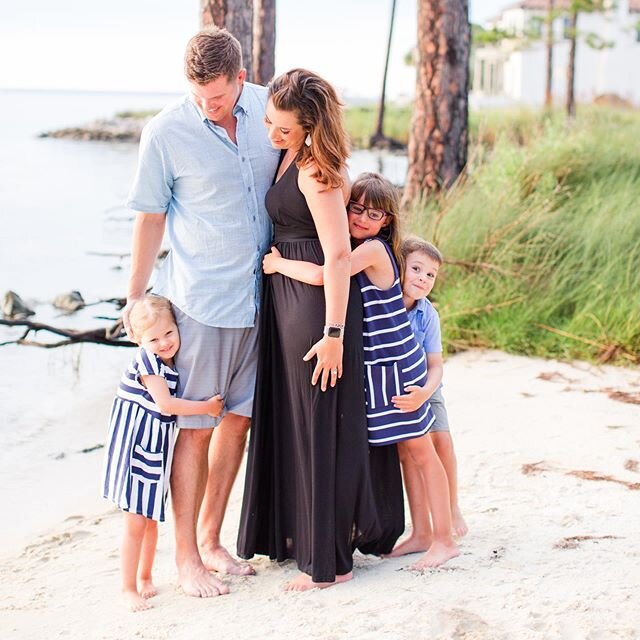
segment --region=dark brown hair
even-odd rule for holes
[[[189,40],[185,55],[185,75],[191,81],[203,85],[220,77],[225,77],[229,80],[233,80],[239,73],[242,68],[242,53],[240,44],[236,38],[225,29],[210,27],[199,32]]]
[[[317,168],[312,177],[331,188],[343,187],[344,180],[340,172],[344,166],[349,153],[348,137],[345,131],[342,120],[342,104],[332,86],[316,74],[307,70],[298,68],[289,71],[275,78],[269,85],[269,97],[276,109],[295,113],[298,121],[310,140],[310,145],[303,144],[297,163],[297,167],[303,167],[313,162]]]
[[[381,229],[379,236],[388,242],[399,266],[401,262],[400,246],[401,238],[400,228],[401,224],[399,205],[399,197],[397,189],[390,181],[380,174],[371,172],[366,172],[359,175],[353,183],[351,191],[351,199],[355,201],[362,199],[365,206],[385,211],[392,214],[389,218],[389,224]]]

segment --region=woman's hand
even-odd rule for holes
[[[404,412],[410,412],[415,411],[421,407],[429,398],[427,395],[424,387],[416,385],[409,385],[404,389],[406,393],[405,395],[393,396],[391,400],[394,406]]]
[[[315,355],[318,359],[312,375],[311,384],[315,385],[320,378],[321,390],[326,392],[327,386],[327,382],[330,381],[330,386],[334,388],[342,374],[343,342],[341,338],[336,338],[325,336],[313,345],[303,358],[304,361],[310,361]]]
[[[267,253],[263,258],[263,270],[265,274],[271,274],[278,273],[277,265],[278,259],[282,257],[281,254],[276,247],[271,247],[271,253]]]

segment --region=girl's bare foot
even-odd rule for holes
[[[301,573],[293,580],[287,583],[282,587],[286,591],[293,591],[300,592],[315,589],[324,589],[351,580],[353,576],[352,571],[346,574],[336,576],[336,580],[332,582],[313,582],[311,576]]]
[[[464,537],[468,532],[468,528],[464,519],[461,513],[459,506],[452,507],[452,528],[455,535],[459,537]]]
[[[391,552],[382,557],[398,557],[409,554],[427,551],[431,545],[432,541],[430,537],[418,536],[412,532],[410,536],[395,546]]]
[[[230,553],[221,545],[215,548],[201,548],[200,553],[203,563],[208,570],[226,574],[244,576],[255,575],[255,569],[248,563],[239,561],[232,557]]]
[[[152,605],[148,602],[135,591],[123,591],[123,597],[125,601],[125,604],[130,611],[135,612],[151,609]]]
[[[459,556],[459,550],[456,544],[452,541],[448,543],[438,542],[434,541],[427,552],[415,563],[408,568],[413,571],[422,571],[426,569],[438,567],[442,565],[452,558]]]
[[[157,589],[153,583],[151,578],[147,578],[143,579],[139,578],[137,582],[138,590],[139,595],[144,599],[148,599],[158,594]]]

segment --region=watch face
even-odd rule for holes
[[[331,326],[327,328],[327,336],[329,337],[336,338],[340,338],[341,336],[341,329],[338,327],[331,327]]]

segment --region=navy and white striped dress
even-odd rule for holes
[[[156,355],[140,348],[136,356],[122,376],[112,407],[103,474],[103,496],[112,501],[122,509],[158,521],[164,521],[166,500],[169,487],[169,479],[174,446],[176,425],[174,415],[163,415],[151,396],[140,380],[141,376],[156,375],[164,378],[171,394],[175,397],[178,378],[178,373],[167,365]]]
[[[402,412],[391,403],[391,397],[405,393],[404,388],[410,385],[425,385],[427,372],[425,355],[413,334],[403,301],[398,269],[390,248],[385,241],[375,238],[383,244],[393,265],[395,278],[393,285],[388,289],[381,289],[372,284],[363,270],[356,277],[362,293],[364,322],[365,378],[368,436],[370,445],[386,445],[421,436],[428,432],[436,418],[428,401],[414,412]]]

